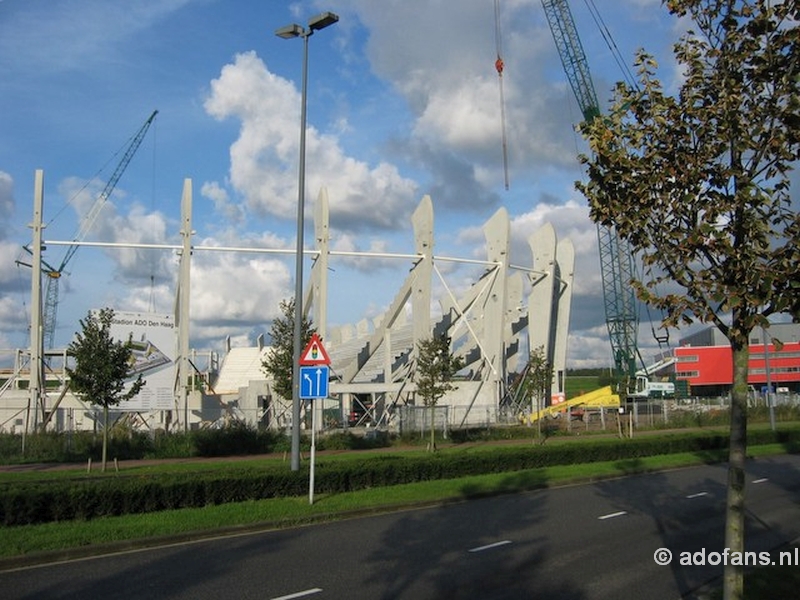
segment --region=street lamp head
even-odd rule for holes
[[[296,24],[291,24],[280,28],[275,31],[275,35],[284,39],[288,39],[298,37],[303,34],[303,29],[300,25]]]
[[[323,29],[339,21],[339,16],[334,13],[328,11],[319,14],[309,19],[308,26],[313,31]]]

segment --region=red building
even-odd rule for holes
[[[759,392],[766,387],[768,376],[773,388],[796,393],[800,392],[800,324],[773,324],[763,332],[759,327],[751,336],[748,372],[748,383]],[[689,382],[692,395],[721,394],[729,391],[733,379],[732,352],[728,342],[714,327],[681,340],[680,347],[674,349],[674,354],[677,359],[675,366],[675,379]],[[783,344],[776,344],[777,339]]]

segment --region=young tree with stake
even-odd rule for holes
[[[66,369],[69,379],[70,388],[84,400],[103,407],[102,472],[106,471],[108,439],[108,416],[109,408],[134,397],[141,389],[145,382],[140,374],[128,387],[132,357],[131,339],[123,342],[111,338],[110,329],[115,312],[108,307],[96,312],[89,312],[86,318],[80,321],[81,330],[67,348],[67,356],[75,360],[75,367]]]
[[[271,345],[271,350],[262,362],[262,368],[266,375],[272,377],[274,391],[285,400],[291,400],[293,396],[292,391],[292,382],[294,363],[294,341],[293,337],[294,327],[294,299],[281,301],[280,307],[282,316],[275,318],[270,329]],[[304,318],[301,323],[301,348],[307,344],[315,331],[310,322]]]
[[[539,414],[537,421],[537,435],[542,443],[542,416],[541,412],[545,405],[547,393],[550,389],[553,378],[553,366],[547,359],[542,345],[530,352],[525,369],[525,377],[522,383],[524,387],[524,397],[531,397],[531,410]]]
[[[448,392],[456,388],[451,382],[453,377],[463,366],[462,358],[454,356],[450,349],[450,338],[443,335],[429,338],[418,342],[418,348],[415,374],[417,394],[422,398],[424,406],[430,407],[431,426],[428,450],[432,452],[436,451],[435,440],[435,408],[441,398]]]
[[[639,88],[618,84],[610,114],[582,126],[593,155],[581,159],[588,169],[589,183],[577,184],[589,202],[593,221],[613,226],[643,260],[643,275],[632,282],[640,299],[662,310],[666,327],[697,321],[714,324],[728,339],[734,356],[725,545],[732,552],[744,552],[744,507],[747,412],[748,345],[752,329],[768,325],[768,316],[782,312],[800,320],[800,279],[796,276],[800,257],[800,217],[796,200],[791,199],[789,174],[800,158],[800,29],[800,2],[761,0],[669,0],[664,3],[673,15],[690,19],[693,25],[673,48],[683,80],[677,97],[666,94],[655,75],[656,61],[643,51],[638,54]],[[727,563],[724,576],[725,600],[743,597],[743,567]]]

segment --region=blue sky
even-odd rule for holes
[[[35,169],[45,170],[45,239],[68,240],[111,174],[123,148],[155,108],[160,113],[87,240],[179,244],[179,206],[184,177],[193,179],[195,244],[294,249],[302,41],[276,38],[276,28],[328,10],[339,14],[340,22],[310,38],[307,158],[308,214],[322,185],[329,191],[333,249],[413,253],[413,237],[409,217],[424,194],[434,200],[436,255],[484,258],[481,227],[502,206],[512,220],[513,264],[531,264],[526,238],[548,220],[576,246],[576,264],[569,357],[571,367],[610,365],[611,359],[603,312],[595,225],[590,222],[585,201],[573,188],[582,175],[576,156],[586,149],[572,128],[581,116],[563,73],[539,0],[500,0],[510,187],[504,190],[493,0],[348,0],[284,2],[271,0],[0,0],[0,349],[28,346],[30,270],[15,263],[29,239]],[[193,256],[191,346],[220,351],[227,335],[235,346],[249,344],[268,329],[281,300],[293,296],[293,256],[212,253]],[[62,282],[56,345],[67,345],[88,310],[110,305],[118,310],[172,312],[178,258],[170,252],[81,248],[75,255]],[[376,316],[388,305],[410,265],[398,261],[341,259],[332,266],[329,324],[345,324]],[[676,74],[670,49],[682,25],[655,0],[596,1],[622,55],[631,64],[634,51],[642,46],[657,57],[667,89],[674,87]],[[623,77],[583,1],[573,0],[572,7],[603,106],[613,83]],[[477,274],[476,267],[452,268],[450,285],[464,288]],[[646,322],[639,340],[646,354],[656,346]],[[44,258],[58,264],[66,249],[51,245]]]

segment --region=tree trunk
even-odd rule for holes
[[[733,389],[731,399],[731,411],[728,480],[726,510],[725,547],[730,550],[729,556],[738,553],[744,557],[745,477],[745,464],[747,444],[747,381],[749,353],[747,335],[744,340],[731,340],[733,356]],[[730,559],[724,567],[724,576],[723,593],[724,600],[740,600],[743,596],[743,566],[730,564]]]
[[[104,406],[103,412],[104,418],[103,430],[102,449],[102,464],[101,471],[105,474],[107,462],[108,429],[108,406]]]
[[[542,423],[541,425],[543,404],[541,394],[537,394],[536,406],[537,422],[537,431],[538,441],[542,444]]]
[[[435,404],[431,402],[430,410],[431,408],[431,426],[429,448],[429,452],[436,452],[435,439]]]

